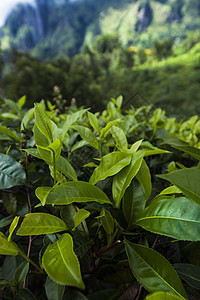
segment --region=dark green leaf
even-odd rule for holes
[[[182,279],[184,280],[190,285],[196,289],[200,290],[200,266],[195,265],[186,263],[178,263],[173,265],[176,270]]]
[[[173,293],[181,297],[181,299],[188,299],[187,295],[184,289],[180,279],[172,266],[167,259],[154,250],[150,248],[144,246],[131,243],[126,240],[124,241],[125,245],[126,251],[131,269],[134,275],[143,287],[150,292],[159,291],[159,290]]]
[[[26,174],[23,168],[20,163],[18,163],[15,159],[8,155],[2,154],[0,154],[0,183],[1,181],[0,189],[8,189],[12,187],[22,185],[26,185]]]
[[[48,276],[45,283],[45,290],[48,300],[62,300],[65,288],[65,286],[59,284],[54,281]]]
[[[172,237],[173,238],[182,240],[199,241],[200,239],[200,206],[195,203],[187,198],[181,197],[182,198],[161,199],[163,200],[154,201],[147,207],[136,222],[136,224],[140,226],[149,231],[160,234]]]
[[[183,169],[167,174],[161,175],[157,175],[157,177],[168,180],[169,181],[173,184],[177,186],[183,193],[184,195],[200,205],[200,183],[199,185],[200,179],[200,171],[196,169]]]

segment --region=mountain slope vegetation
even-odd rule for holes
[[[12,47],[30,52],[33,55],[43,60],[57,57],[72,56],[81,51],[83,46],[93,43],[97,35],[111,33],[117,33],[123,44],[127,46],[131,45],[150,48],[155,40],[171,37],[177,43],[186,38],[189,32],[199,29],[200,5],[198,0],[181,0],[177,1],[171,0],[127,0],[123,1],[91,0],[74,1],[42,0],[43,1],[35,0],[35,7],[28,4],[20,4],[11,12],[6,21],[4,26],[0,29],[1,43],[2,48],[5,49]]]

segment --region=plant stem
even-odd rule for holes
[[[54,187],[56,183],[56,172],[55,159],[55,153],[53,150],[53,167],[54,181]]]

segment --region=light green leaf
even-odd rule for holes
[[[141,166],[136,176],[137,180],[142,184],[143,188],[144,188],[146,201],[148,200],[151,194],[152,189],[151,176],[149,168],[146,163],[144,159],[143,158]]]
[[[6,119],[19,120],[19,116],[18,116],[13,113],[2,113],[0,116],[1,118]]]
[[[48,197],[47,196],[46,204],[65,205],[70,204],[75,202],[79,203],[84,202],[89,202],[94,201],[100,203],[100,204],[107,203],[112,204],[107,196],[101,189],[86,182],[80,181],[75,181],[73,182],[69,182],[61,184],[53,189],[50,193]]]
[[[127,221],[129,226],[133,225],[136,220],[141,213],[144,209],[146,204],[146,200],[143,186],[142,185],[138,180],[134,179],[126,190],[124,195],[122,204],[123,210],[124,215]]]
[[[88,112],[88,118],[91,125],[95,131],[99,134],[100,130],[99,123],[97,118],[96,115],[88,111],[87,114]]]
[[[150,292],[163,291],[170,292],[182,298],[180,299],[188,299],[187,295],[184,289],[180,279],[172,266],[167,259],[153,249],[140,245],[131,243],[126,240],[124,242],[126,251],[131,269],[134,275],[138,281],[146,290]]]
[[[46,202],[46,199],[51,191],[54,187],[49,187],[45,186],[43,187],[38,187],[35,191],[35,193],[37,197],[41,202],[42,205],[44,206]]]
[[[178,263],[173,265],[175,269],[183,280],[185,281],[194,288],[198,290],[200,290],[200,266],[195,265],[186,263]]]
[[[72,124],[73,124],[87,111],[89,110],[87,109],[83,109],[81,110],[76,112],[72,114],[67,116],[67,119],[64,124],[63,127],[61,137],[62,135],[62,141],[63,141],[65,136]]]
[[[0,189],[8,189],[14,186],[25,185],[26,185],[26,175],[24,170],[20,163],[19,163],[12,157],[8,155],[2,154],[0,154],[0,180],[1,184]]]
[[[122,108],[121,107],[123,101],[123,97],[120,95],[116,100],[116,104],[118,108]]]
[[[25,113],[21,122],[21,131],[27,128],[27,126],[32,117],[33,117],[34,113],[34,108],[29,109],[26,113]]]
[[[66,233],[62,235],[62,236],[58,241],[53,244],[49,245],[44,254],[42,258],[42,264],[45,270],[52,280],[62,285],[74,286],[84,290],[85,287],[81,277],[80,267],[79,262],[73,250],[73,241],[70,235]]]
[[[139,150],[138,152],[132,154],[131,159],[131,161],[129,165],[122,169],[119,173],[114,176],[112,188],[113,198],[115,201],[117,207],[120,207],[120,203],[123,196],[126,190],[131,183],[132,179],[135,177],[139,170],[142,163],[143,158],[144,154],[143,150]]]
[[[18,101],[18,103],[20,110],[22,109],[26,102],[26,96],[22,96]]]
[[[53,130],[51,121],[41,106],[42,105],[36,104],[35,105],[35,119],[36,125],[43,135],[52,142],[53,142]]]
[[[3,255],[9,255],[16,256],[20,254],[20,251],[18,247],[14,242],[10,241],[8,241],[8,240],[2,232],[0,232],[0,254]]]
[[[19,108],[17,103],[16,102],[9,99],[4,99],[5,104],[9,106],[10,108],[16,112],[19,112]]]
[[[154,201],[147,207],[136,222],[137,225],[142,227],[146,230],[163,235],[169,236],[173,238],[181,240],[196,241],[200,241],[200,206],[195,203],[189,199],[182,197],[181,198],[161,199],[163,200]]]
[[[72,128],[78,131],[82,139],[89,143],[92,147],[98,150],[99,148],[99,143],[96,136],[94,134],[89,128],[83,126],[77,125],[73,125]]]
[[[157,292],[150,294],[146,296],[145,300],[178,300],[183,299],[183,298],[173,294],[166,292],[158,291],[160,292]]]
[[[51,143],[49,139],[41,132],[36,124],[34,124],[34,139],[37,146],[49,147],[47,146]]]
[[[199,185],[200,179],[200,171],[196,169],[183,169],[167,174],[161,175],[157,175],[157,177],[168,180],[169,181],[180,189],[184,195],[200,205],[200,183]]]
[[[42,159],[42,157],[41,157],[37,148],[30,148],[28,149],[24,149],[22,150],[28,153],[28,154],[38,158],[38,159]]]
[[[74,181],[78,181],[76,173],[73,167],[72,166],[64,157],[60,156],[56,162],[56,166],[59,170],[60,171],[68,178]]]
[[[60,285],[54,281],[48,276],[45,283],[45,290],[48,300],[61,300],[63,299],[63,295],[65,290],[65,286],[61,285]]]
[[[138,141],[133,144],[130,149],[131,151],[136,152],[140,146],[143,140],[144,139],[142,139]]]
[[[125,151],[128,149],[128,145],[125,133],[124,132],[122,129],[114,125],[114,126],[111,127],[110,131],[118,146],[120,150]]]
[[[174,194],[178,194],[182,193],[180,189],[173,185],[173,186],[168,187],[166,188],[162,191],[161,192],[159,195],[167,195]]]
[[[117,173],[126,166],[130,163],[131,159],[131,154],[129,154],[125,152],[113,152],[104,156],[101,160],[99,165],[94,171],[89,181],[90,183],[94,185],[99,181],[104,179]]]
[[[8,136],[12,138],[17,141],[20,141],[20,139],[16,133],[10,130],[5,126],[0,126],[0,133],[6,134]]]
[[[90,213],[90,212],[84,209],[79,209],[76,214],[74,220],[74,226],[73,230],[75,230],[76,227],[82,223],[80,222],[82,222],[87,218],[89,217]]]
[[[50,214],[42,213],[29,213],[31,214],[26,214],[22,223],[21,226],[17,232],[17,235],[22,235],[20,236],[27,235],[36,235],[53,233],[67,230],[67,226],[66,225],[62,220],[55,216]]]
[[[84,140],[82,140],[78,142],[71,147],[71,153],[76,150],[83,147],[83,146],[88,145],[88,142]]]
[[[19,220],[20,217],[18,216],[16,216],[12,222],[10,226],[9,230],[8,243],[10,241],[13,233],[18,224]]]
[[[103,227],[107,234],[108,233],[109,235],[113,234],[114,230],[114,220],[112,216],[108,210],[104,209],[102,209],[100,215],[100,219]]]
[[[48,147],[50,150],[54,152],[55,156],[55,162],[57,161],[60,155],[62,147],[62,145],[59,139],[56,138],[53,143],[51,143]]]
[[[100,138],[104,138],[103,137],[105,138],[109,132],[112,126],[113,126],[124,121],[119,120],[115,120],[110,122],[101,130],[100,134]]]

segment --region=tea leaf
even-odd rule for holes
[[[131,159],[131,154],[129,154],[125,152],[113,152],[104,156],[101,160],[99,165],[94,171],[89,181],[90,183],[94,185],[99,181],[104,179],[117,173],[126,166],[130,163]]]
[[[85,287],[81,277],[80,267],[79,262],[73,250],[73,241],[70,235],[66,233],[62,235],[62,237],[56,242],[48,247],[45,252],[42,258],[42,264],[45,270],[50,277],[56,282],[62,285],[74,286],[84,290]]]
[[[169,181],[180,189],[184,195],[195,202],[200,205],[200,183],[199,185],[200,179],[200,171],[196,169],[183,169],[167,174],[161,175],[157,175],[157,177],[168,180]]]
[[[136,224],[142,227],[146,230],[163,235],[165,235],[176,239],[192,241],[200,241],[200,234],[199,236],[200,229],[200,206],[195,203],[187,198],[182,197],[180,198],[164,199],[152,202],[144,211],[136,222]]]
[[[131,269],[134,275],[143,287],[150,292],[159,291],[159,290],[173,293],[177,295],[183,299],[188,299],[187,295],[184,289],[180,279],[172,266],[167,259],[153,249],[140,245],[131,243],[126,240],[124,242],[126,251]]]
[[[12,157],[8,155],[2,154],[0,154],[0,179],[1,185],[0,189],[8,189],[12,187],[22,185],[26,185],[26,175],[24,170],[20,163],[19,163]]]
[[[22,235],[20,236],[29,235],[36,235],[53,233],[62,231],[67,230],[67,226],[66,225],[62,220],[55,216],[50,214],[42,213],[29,213],[31,214],[26,214],[22,223],[21,226],[17,232],[17,235]]]
[[[82,202],[89,202],[93,201],[98,202],[102,204],[107,203],[112,204],[107,196],[101,189],[86,182],[79,181],[75,181],[73,182],[69,182],[61,184],[53,189],[48,196],[46,200],[46,204],[65,205],[75,202],[79,203]]]

